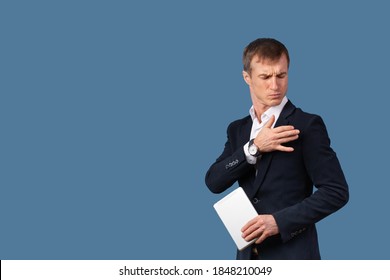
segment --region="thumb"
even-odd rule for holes
[[[275,121],[275,117],[276,116],[272,115],[265,125],[265,127],[270,128],[271,128],[273,124]]]

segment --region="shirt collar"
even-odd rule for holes
[[[282,101],[279,105],[271,107],[264,112],[261,116],[261,120],[263,121],[267,121],[272,115],[275,115],[275,123],[278,118],[281,112],[285,105],[288,101],[288,98],[285,96],[282,100]],[[252,105],[249,111],[249,113],[253,122],[256,118],[257,119],[253,105]]]

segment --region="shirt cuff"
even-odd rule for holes
[[[243,146],[245,147],[243,147],[246,158],[246,159],[248,163],[253,165],[256,164],[257,160],[257,158],[249,154],[248,150],[249,144],[249,142],[248,142]]]

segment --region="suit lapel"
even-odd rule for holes
[[[288,117],[293,113],[296,108],[291,102],[292,101],[288,101],[284,107],[275,125],[275,127],[281,126],[284,125],[288,125],[289,123],[289,121]]]
[[[269,152],[271,153],[266,153],[262,155],[261,159],[257,163],[257,173],[256,177],[252,191],[254,191],[248,197],[253,198],[256,194],[260,188],[264,180],[269,168],[270,164],[271,164],[274,153],[275,152]],[[290,124],[289,123],[288,117],[292,114],[295,109],[295,107],[289,100],[284,107],[275,125],[275,127],[286,125]]]
[[[240,138],[241,142],[239,146],[241,146],[245,145],[250,137],[252,125],[253,123],[251,117],[248,117],[245,124],[242,126],[242,130],[240,131],[240,135],[239,140]]]

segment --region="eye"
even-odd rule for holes
[[[277,77],[278,78],[285,78],[287,74],[288,73],[280,73],[282,74],[278,74]]]
[[[270,75],[260,75],[260,77],[259,75],[260,79],[266,80],[270,78],[272,76]]]

